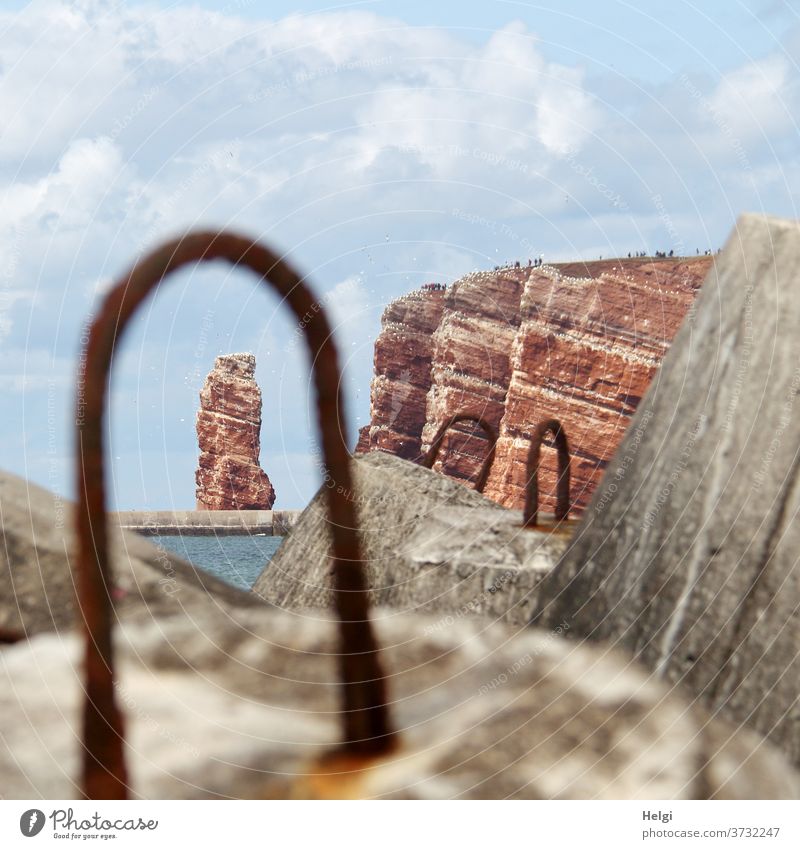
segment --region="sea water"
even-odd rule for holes
[[[150,542],[189,561],[194,565],[239,588],[249,590],[258,576],[272,558],[283,540],[281,536],[241,534],[237,535],[159,535],[148,538]]]

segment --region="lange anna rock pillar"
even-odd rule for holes
[[[271,509],[275,500],[275,493],[269,478],[259,465],[262,395],[254,377],[255,357],[247,352],[218,356],[200,392],[200,404],[196,424],[200,452],[196,480],[197,510]]]

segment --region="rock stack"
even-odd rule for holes
[[[200,406],[196,424],[200,453],[196,479],[197,510],[272,509],[276,494],[268,477],[259,465],[262,396],[254,377],[255,357],[247,352],[218,356],[200,392]]]

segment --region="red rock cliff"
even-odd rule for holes
[[[395,301],[386,309],[375,349],[375,372],[371,394],[371,425],[361,430],[357,451],[382,450],[413,460],[425,451],[442,421],[457,412],[471,412],[481,416],[499,430],[497,453],[484,494],[506,506],[520,509],[524,501],[525,468],[531,430],[543,417],[557,417],[565,427],[572,452],[572,496],[576,513],[582,511],[713,261],[709,256],[685,259],[630,259],[504,270],[467,275],[443,292],[417,292]],[[436,469],[465,481],[476,475],[487,449],[482,431],[463,425],[451,432],[444,443]],[[545,447],[541,485],[543,510],[552,510],[555,475],[554,452]]]
[[[380,450],[408,459],[417,459],[420,454],[422,431],[425,424],[425,410],[426,398],[432,384],[431,365],[433,350],[433,333],[440,324],[445,298],[444,291],[418,291],[404,296],[389,305],[382,316],[382,331],[375,347],[374,360],[375,375],[371,385],[371,424],[360,430],[357,451]]]
[[[268,477],[259,464],[262,396],[254,377],[255,357],[251,354],[231,354],[218,357],[200,392],[200,405],[196,425],[200,450],[199,465],[196,474],[197,510],[271,509],[275,500],[275,493]]]

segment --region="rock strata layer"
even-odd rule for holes
[[[259,464],[262,396],[255,379],[255,358],[252,354],[238,353],[218,357],[201,390],[196,426],[200,453],[196,479],[197,510],[270,510],[275,502],[275,493],[269,478]]]
[[[374,358],[375,376],[371,385],[371,425],[360,429],[357,451],[364,452],[377,449],[410,460],[420,457],[422,430],[426,420],[419,410],[425,411],[426,398],[432,384],[431,365],[433,350],[433,335],[441,320],[445,299],[442,291],[417,291],[409,294],[391,303],[382,315],[382,330],[375,347]]]
[[[384,314],[382,330],[375,345],[375,372],[371,392],[371,424],[360,431],[357,451],[383,451],[416,460],[426,450],[441,423],[454,414],[468,412],[483,417],[499,431],[497,454],[484,494],[506,507],[522,509],[531,430],[540,419],[554,417],[564,424],[572,450],[572,496],[577,514],[584,508],[712,264],[712,257],[681,259],[624,259],[469,274],[443,292],[415,292],[391,303]],[[488,448],[481,430],[461,423],[445,438],[435,469],[462,481],[474,480]],[[544,447],[541,488],[543,509],[553,511],[556,473],[555,451]]]

